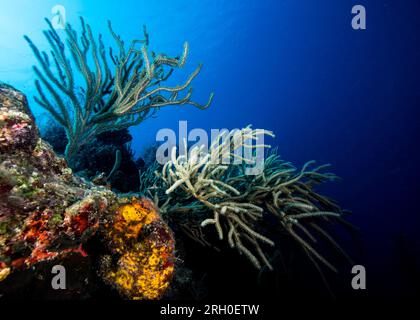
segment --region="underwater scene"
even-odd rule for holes
[[[206,314],[227,319],[239,314],[246,318],[262,318],[265,304],[325,301],[403,301],[420,295],[420,251],[418,194],[420,71],[420,1],[165,0],[127,0],[113,1],[85,0],[0,0],[0,302],[18,300],[69,300],[112,301],[141,300],[142,306],[152,302],[157,309],[155,316],[181,315],[188,318]]]

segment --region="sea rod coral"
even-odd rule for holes
[[[174,68],[181,68],[185,65],[189,49],[188,43],[185,43],[181,56],[173,58],[166,55],[148,52],[149,36],[144,27],[144,40],[133,40],[127,49],[122,38],[113,31],[110,21],[108,27],[117,47],[116,53],[112,47],[106,48],[100,34],[96,39],[90,27],[81,17],[82,31],[80,37],[69,23],[65,28],[66,41],[62,40],[47,18],[48,29],[44,34],[51,48],[50,56],[45,52],[39,50],[29,37],[25,37],[41,67],[33,66],[38,79],[35,83],[38,93],[35,100],[42,108],[46,109],[59,124],[64,127],[68,140],[65,155],[68,162],[74,156],[82,145],[91,141],[95,136],[106,131],[123,129],[140,123],[164,106],[189,104],[204,110],[211,104],[213,93],[207,103],[203,105],[191,100],[192,90],[191,83],[201,70],[200,64],[183,84],[175,86],[164,86],[165,81],[171,76]],[[79,83],[78,78],[84,79],[84,83]]]
[[[348,258],[346,254],[328,232],[322,228],[322,224],[331,220],[342,221],[343,211],[331,200],[315,192],[314,185],[325,181],[338,179],[335,175],[324,171],[329,165],[314,166],[314,161],[307,162],[300,171],[290,163],[281,160],[276,151],[268,152],[263,164],[263,170],[255,175],[246,175],[246,168],[250,165],[250,161],[240,156],[238,149],[250,149],[254,151],[270,147],[266,145],[253,144],[259,135],[274,136],[271,131],[252,129],[248,127],[238,131],[224,132],[212,143],[209,152],[204,152],[203,147],[195,146],[187,154],[177,156],[176,147],[173,148],[171,158],[157,174],[162,180],[158,189],[166,189],[165,195],[159,194],[155,191],[155,201],[160,203],[161,210],[169,215],[181,214],[199,217],[200,227],[214,226],[220,240],[226,240],[229,245],[248,258],[257,269],[264,267],[273,268],[267,253],[267,249],[277,244],[268,236],[270,227],[276,233],[285,233],[295,240],[318,268],[320,263],[332,270],[337,270],[316,248],[317,236],[325,238],[337,249]],[[231,161],[227,164],[214,161],[226,150]],[[234,162],[239,157],[240,163]]]
[[[67,268],[72,281],[68,281],[68,290],[61,290],[70,298],[90,297],[90,280],[95,279],[94,267],[101,261],[100,276],[103,281],[116,289],[123,297],[131,299],[159,299],[169,285],[173,273],[174,243],[172,232],[161,218],[158,210],[149,199],[121,197],[105,187],[96,185],[72,173],[64,158],[58,157],[49,145],[41,139],[24,95],[11,87],[0,83],[0,296],[7,296],[19,291],[30,292],[29,288],[42,288],[37,294],[49,294],[54,297],[59,293],[53,291],[49,281],[41,281],[51,274],[51,267],[58,264]],[[89,242],[96,239],[103,243],[104,249],[99,256],[89,248]]]

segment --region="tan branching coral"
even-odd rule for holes
[[[312,246],[316,241],[315,232],[329,240],[336,248],[341,249],[333,239],[317,222],[332,219],[341,219],[341,210],[334,202],[318,194],[313,190],[313,186],[320,182],[337,179],[334,174],[321,172],[327,165],[310,168],[315,162],[307,162],[300,171],[287,162],[282,161],[275,150],[267,154],[261,171],[254,175],[245,174],[248,167],[253,164],[251,159],[242,156],[238,150],[252,150],[253,155],[269,146],[262,144],[251,144],[262,135],[274,136],[272,132],[264,130],[254,130],[249,127],[241,130],[221,134],[211,146],[208,152],[204,152],[203,147],[193,147],[188,154],[177,156],[175,147],[172,151],[171,160],[164,165],[161,176],[166,186],[166,193],[168,197],[162,206],[162,211],[192,212],[201,216],[201,227],[214,226],[220,240],[227,240],[230,246],[246,256],[259,270],[263,265],[271,269],[272,267],[265,248],[275,246],[275,242],[266,235],[264,223],[269,216],[273,217],[279,227],[278,231],[285,231],[300,244],[316,265],[318,260],[335,272],[335,268]],[[229,159],[230,163],[220,163],[219,154],[225,159]],[[213,213],[211,217],[207,216],[209,212]]]

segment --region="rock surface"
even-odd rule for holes
[[[89,296],[89,285],[85,284],[95,274],[104,279],[104,283],[116,288],[121,295],[126,298],[153,299],[160,298],[168,286],[173,272],[174,244],[172,232],[162,220],[157,210],[148,199],[122,198],[107,188],[97,186],[73,174],[64,159],[57,156],[49,145],[41,139],[33,116],[30,111],[24,94],[7,85],[0,83],[0,295],[18,292],[22,286],[27,286],[36,282],[43,283],[41,291],[50,290],[51,266],[56,265],[70,266],[74,276],[64,297],[77,298]],[[94,238],[105,248],[99,255],[99,249],[87,244]],[[139,281],[144,278],[146,270],[148,278],[159,277],[159,282]],[[135,238],[130,237],[133,223],[138,224]],[[98,266],[102,260],[100,271],[92,273],[92,266]],[[124,282],[126,274],[130,274],[130,283]],[[139,236],[147,228],[147,234]],[[130,209],[130,214],[122,214]],[[131,202],[134,208],[128,208]],[[134,270],[131,264],[136,263]]]

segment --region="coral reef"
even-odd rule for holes
[[[204,110],[212,103],[213,93],[204,106],[193,101],[191,83],[201,70],[201,65],[180,85],[171,87],[164,84],[175,68],[183,68],[189,49],[186,42],[182,55],[174,58],[148,51],[149,35],[144,28],[144,40],[133,40],[127,48],[121,38],[108,26],[117,48],[105,47],[101,35],[95,38],[90,27],[81,17],[81,31],[79,35],[68,23],[64,30],[66,38],[62,39],[47,19],[49,29],[43,32],[51,48],[50,54],[39,50],[31,40],[25,37],[41,67],[34,66],[38,96],[34,100],[50,114],[59,127],[50,127],[44,136],[53,146],[42,140],[24,95],[11,87],[0,83],[0,296],[16,291],[17,284],[40,283],[56,264],[71,266],[73,279],[69,294],[73,297],[88,297],[97,280],[116,294],[129,299],[159,299],[168,294],[171,281],[175,278],[174,294],[188,289],[191,296],[204,296],[207,290],[197,286],[207,275],[207,268],[198,276],[180,262],[187,251],[175,253],[175,231],[205,247],[215,249],[211,252],[224,260],[234,261],[237,256],[222,248],[227,245],[249,260],[251,272],[275,269],[279,244],[292,241],[299,246],[322,275],[321,264],[334,272],[336,268],[324,254],[318,240],[322,238],[346,258],[350,259],[325,226],[332,222],[343,222],[344,211],[333,201],[315,191],[317,184],[338,179],[335,175],[325,171],[328,165],[316,166],[310,160],[300,170],[280,158],[276,150],[267,151],[271,146],[255,143],[262,136],[275,136],[271,131],[248,128],[221,133],[206,152],[203,146],[195,146],[185,154],[177,155],[177,147],[172,149],[170,161],[162,166],[155,161],[155,145],[149,148],[142,159],[135,159],[130,146],[131,137],[128,128],[139,124],[165,106],[188,104]],[[254,168],[256,158],[261,168],[249,175],[249,168]],[[122,195],[115,192],[139,192]],[[264,159],[257,159],[260,154],[266,155]]]
[[[231,248],[235,248],[248,259],[258,269],[264,267],[273,268],[267,253],[276,243],[265,234],[287,234],[297,242],[316,266],[320,262],[335,272],[337,270],[314,246],[318,236],[326,238],[332,245],[347,257],[345,253],[336,242],[322,227],[323,223],[334,220],[342,221],[343,211],[331,200],[315,192],[314,186],[322,182],[337,179],[334,174],[322,172],[328,165],[309,168],[315,163],[311,161],[306,163],[301,170],[280,159],[275,150],[267,154],[262,171],[255,175],[246,175],[246,169],[251,163],[236,152],[240,149],[256,150],[270,147],[251,143],[260,135],[274,135],[269,131],[252,129],[248,127],[241,130],[221,134],[211,146],[208,152],[203,151],[202,147],[195,147],[186,155],[177,155],[175,146],[172,151],[171,159],[158,174],[163,181],[157,189],[166,189],[166,195],[155,191],[155,201],[161,206],[161,211],[169,215],[189,215],[191,221],[199,221],[199,227],[214,226],[220,240],[226,239]],[[223,155],[231,160],[228,164],[221,164],[213,159]],[[197,241],[204,242],[202,234],[196,233]],[[242,162],[238,164],[233,160],[239,158]]]
[[[49,145],[39,138],[39,132],[30,113],[25,96],[9,86],[0,83],[0,292],[6,293],[18,284],[17,277],[29,270],[31,279],[44,275],[46,264],[64,264],[71,259],[76,266],[85,265],[83,272],[88,273],[90,264],[84,261],[91,259],[85,245],[95,237],[102,239],[107,247],[104,256],[114,258],[120,255],[118,269],[113,273],[105,268],[101,270],[105,281],[120,289],[123,274],[129,274],[140,282],[137,286],[119,291],[127,298],[155,299],[161,296],[169,284],[173,270],[172,263],[174,244],[172,233],[160,217],[156,209],[145,199],[131,199],[134,213],[125,198],[120,198],[113,192],[104,186],[97,186],[73,174],[63,158],[58,157]],[[137,269],[133,270],[131,264],[135,260]],[[137,233],[132,237],[134,228]]]
[[[93,140],[98,134],[112,130],[120,130],[140,123],[164,106],[189,104],[204,110],[211,104],[213,93],[205,105],[201,105],[191,100],[192,90],[190,85],[201,69],[201,64],[182,85],[171,87],[162,85],[171,75],[174,68],[184,67],[188,53],[188,43],[185,43],[182,55],[176,58],[171,58],[164,54],[148,54],[149,36],[144,27],[144,40],[133,40],[127,50],[122,39],[113,30],[109,21],[109,30],[118,48],[118,54],[114,53],[112,47],[106,48],[101,37],[95,38],[89,25],[81,18],[82,31],[79,39],[76,31],[68,23],[65,28],[66,38],[65,43],[47,19],[49,29],[43,32],[51,47],[51,56],[39,50],[29,38],[25,37],[42,68],[33,67],[38,79],[35,83],[39,96],[34,98],[42,108],[46,109],[65,130],[69,141],[64,154],[69,162],[81,146]],[[79,84],[77,78],[84,78],[84,84]],[[74,62],[67,55],[69,51]],[[184,97],[178,97],[186,90]],[[138,44],[142,44],[142,48],[137,48]]]
[[[82,146],[72,160],[72,167],[73,171],[89,180],[97,181],[100,176],[103,180],[100,184],[105,185],[109,184],[113,190],[125,193],[137,191],[139,187],[138,170],[142,168],[138,163],[141,159],[135,157],[130,145],[132,137],[127,128],[122,130],[105,132],[95,137],[93,141]],[[46,128],[41,127],[42,138],[52,145],[55,151],[63,155],[67,139],[63,128],[51,122]],[[115,159],[115,161],[110,161],[110,159]],[[113,165],[118,164],[118,166]]]

